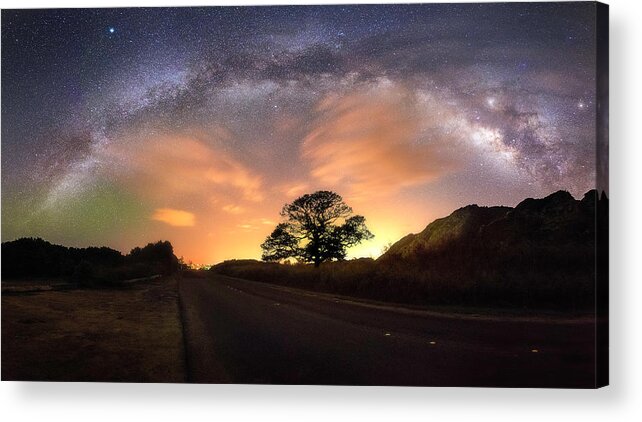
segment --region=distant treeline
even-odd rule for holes
[[[160,274],[170,274],[177,270],[179,264],[170,242],[162,241],[151,243],[142,248],[136,247],[127,255],[107,247],[98,247],[78,248],[56,245],[39,238],[22,238],[12,241],[2,243],[2,278],[62,278],[79,284],[95,285]]]
[[[514,208],[467,206],[431,223],[419,234],[408,235],[390,247],[388,252],[375,261],[371,259],[324,263],[318,269],[302,264],[288,265],[247,260],[227,261],[212,267],[212,271],[236,277],[385,301],[428,305],[485,306],[515,308],[542,308],[579,311],[592,309],[596,302],[595,290],[608,280],[599,279],[596,269],[608,264],[596,256],[596,238],[608,239],[608,199],[603,195],[599,199],[596,191],[590,191],[579,201],[566,192],[560,191],[542,199],[527,199]]]

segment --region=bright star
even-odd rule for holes
[[[496,99],[493,97],[488,97],[486,101],[488,106],[493,109],[496,103]]]
[[[108,29],[109,33],[113,34],[115,32],[115,28],[113,27],[111,27]]]

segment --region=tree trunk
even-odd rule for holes
[[[317,268],[319,267],[321,260],[319,249],[319,237],[318,233],[314,232],[312,238],[313,257],[314,261],[314,267]]]

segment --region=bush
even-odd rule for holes
[[[92,264],[85,260],[84,260],[75,266],[72,274],[71,279],[74,283],[85,286],[93,285],[95,275],[94,270]]]
[[[475,271],[473,267],[464,265],[448,268],[440,267],[432,268],[404,262],[382,262],[369,259],[323,263],[318,269],[306,264],[287,265],[249,260],[238,260],[226,261],[211,268],[212,272],[240,278],[318,291],[392,302],[421,305],[488,306],[492,307],[579,310],[590,309],[593,304],[593,279],[583,271],[575,272],[570,269],[556,273],[542,272],[535,268],[525,272],[522,267],[488,268],[483,271]]]

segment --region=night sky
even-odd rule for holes
[[[161,239],[172,241],[176,254],[199,263],[260,256],[260,244],[274,227],[283,204],[304,193],[326,188],[340,193],[357,213],[364,215],[375,239],[351,250],[350,256],[378,256],[383,246],[466,204],[513,206],[526,197],[540,197],[563,188],[578,197],[595,185],[595,10],[593,3],[526,3],[359,6],[31,10],[2,10],[2,241],[33,235],[68,246],[106,245],[128,252],[132,247]]]

